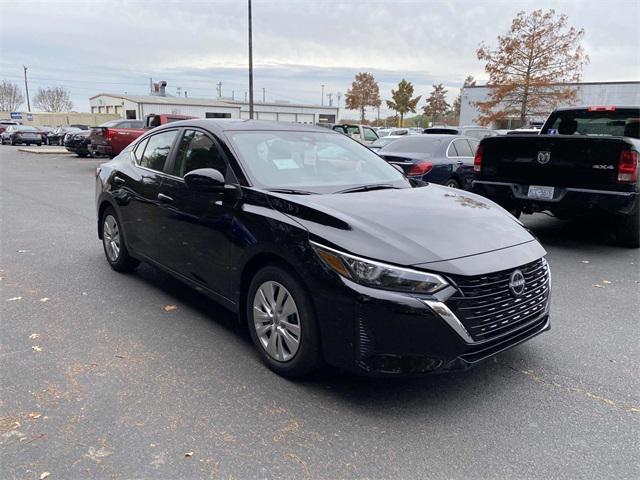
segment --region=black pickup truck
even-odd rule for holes
[[[554,111],[543,125],[539,135],[524,135],[483,138],[478,148],[474,162],[473,191],[493,200],[518,217],[522,213],[547,211],[561,218],[571,218],[589,214],[605,216],[612,221],[614,232],[619,243],[636,248],[640,246],[640,190],[638,177],[640,142],[640,107],[610,107],[565,108]]]

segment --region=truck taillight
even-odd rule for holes
[[[633,150],[622,150],[620,156],[618,167],[617,181],[623,183],[635,183],[638,179],[638,152]]]
[[[107,139],[107,140],[111,141],[112,139],[115,135],[115,131],[108,128],[105,128],[103,134]]]
[[[418,162],[420,163],[413,164],[406,175],[410,176],[421,176],[429,172],[433,168],[433,164],[430,162]]]
[[[483,145],[479,145],[476,151],[476,153],[474,159],[474,164],[473,168],[474,172],[479,173],[481,170],[482,165],[483,149]]]

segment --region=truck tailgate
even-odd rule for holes
[[[482,140],[482,171],[476,176],[477,180],[495,181],[528,185],[559,186],[614,190],[620,187],[617,182],[617,171],[621,150],[631,148],[631,143],[623,138],[586,136],[535,135],[492,137]]]

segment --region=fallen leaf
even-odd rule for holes
[[[598,284],[593,284],[592,287],[599,288],[606,288],[602,285]]]
[[[50,472],[44,472],[40,475],[39,479],[42,480],[43,480],[50,476]]]
[[[590,262],[587,260],[582,260],[581,263],[585,264],[589,264]]]
[[[43,349],[39,346],[36,345],[32,346],[32,349],[37,352],[41,352],[42,350]]]
[[[20,296],[16,296],[18,297],[13,297],[6,300],[8,302],[20,300],[23,298]]]
[[[602,283],[607,284],[611,284],[612,282],[607,280],[603,280]]]
[[[33,419],[37,419],[41,417],[41,414],[37,413],[31,413],[30,412],[29,417]]]
[[[87,295],[87,292],[82,292],[82,295],[85,296]]]
[[[175,305],[165,305],[164,308],[164,310],[168,312],[171,311],[177,310],[177,306]]]
[[[40,338],[40,335],[37,333],[33,333],[28,337],[31,339],[36,339]]]
[[[49,299],[48,297],[44,297],[39,300],[39,301],[45,303],[43,302],[47,302]]]
[[[185,457],[192,457],[194,452],[187,452],[183,455],[185,455]]]
[[[19,253],[25,253],[29,252],[29,250],[23,249],[19,250],[16,251]]]

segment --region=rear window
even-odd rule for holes
[[[17,130],[22,131],[38,131],[38,129],[32,126],[17,126]]]
[[[616,110],[602,111],[590,111],[586,109],[554,112],[550,117],[541,133],[544,134],[604,136],[623,136],[635,138],[640,138],[640,109],[625,108]]]
[[[440,149],[443,143],[443,140],[438,138],[431,138],[419,136],[410,136],[406,137],[400,138],[390,144],[385,150],[396,152],[408,152],[434,154]]]
[[[120,120],[112,120],[99,125],[101,127],[116,127],[120,125],[118,124],[124,123]]]

